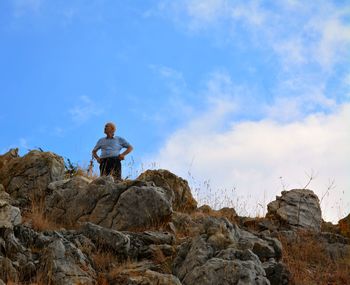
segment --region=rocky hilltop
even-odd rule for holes
[[[186,181],[166,170],[148,170],[135,179],[115,183],[111,177],[90,178],[85,175],[67,175],[63,158],[53,153],[34,150],[20,158],[17,150],[13,149],[0,156],[0,284],[157,284],[161,285],[228,284],[298,284],[289,249],[296,245],[301,246],[298,254],[306,255],[308,244],[305,239],[315,241],[313,251],[321,249],[326,267],[337,266],[339,260],[349,260],[349,216],[335,225],[323,222],[318,198],[313,191],[306,189],[294,189],[284,192],[269,204],[266,217],[255,218],[239,217],[233,208],[214,210],[205,204],[199,208]],[[349,263],[343,263],[341,280],[350,278]],[[329,275],[325,284],[348,284],[344,283],[333,283],[335,276]],[[310,268],[318,269],[312,263]]]

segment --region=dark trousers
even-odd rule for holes
[[[110,157],[106,158],[101,158],[100,164],[99,169],[100,167],[100,174],[101,176],[105,176],[112,175],[115,180],[121,180],[121,161],[117,158],[119,157]]]

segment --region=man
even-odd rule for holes
[[[116,126],[110,122],[105,125],[104,132],[106,135],[106,137],[99,139],[96,145],[92,151],[92,155],[97,161],[100,165],[100,175],[103,176],[112,175],[115,180],[121,180],[121,160],[124,160],[125,156],[131,152],[133,148],[125,139],[114,135],[116,130]],[[120,153],[123,148],[127,148],[124,152]],[[97,151],[101,150],[100,156],[98,156]]]

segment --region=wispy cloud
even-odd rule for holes
[[[39,12],[42,6],[44,0],[13,0],[14,14],[15,17],[20,17],[24,15],[29,13],[33,13],[35,14]]]
[[[97,116],[103,113],[104,112],[103,108],[100,107],[93,101],[87,96],[80,96],[79,98],[80,100],[79,105],[75,106],[69,110],[69,115],[70,113],[73,122],[80,125],[86,122],[91,118],[95,116]]]
[[[264,3],[255,0],[247,1],[207,0],[200,1],[196,0],[178,1],[176,5],[170,1],[161,1],[162,5],[159,6],[160,11],[168,16],[172,15],[175,23],[182,26],[187,23],[188,30],[200,32],[220,24],[220,29],[227,32],[221,33],[233,43],[237,40],[235,33],[238,27],[245,30],[250,35],[252,40],[258,45],[271,48],[279,56],[281,63],[288,68],[291,64],[295,65],[316,63],[321,67],[328,70],[340,59],[347,54],[350,47],[350,23],[347,19],[350,14],[350,9],[336,6],[333,1],[313,2],[289,1],[279,1],[272,5],[263,5]]]

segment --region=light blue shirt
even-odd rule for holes
[[[93,150],[96,151],[101,150],[101,153],[100,158],[113,157],[115,157],[119,155],[122,148],[127,148],[131,145],[123,138],[116,136],[112,138],[106,138],[106,137],[99,139],[96,145]]]

